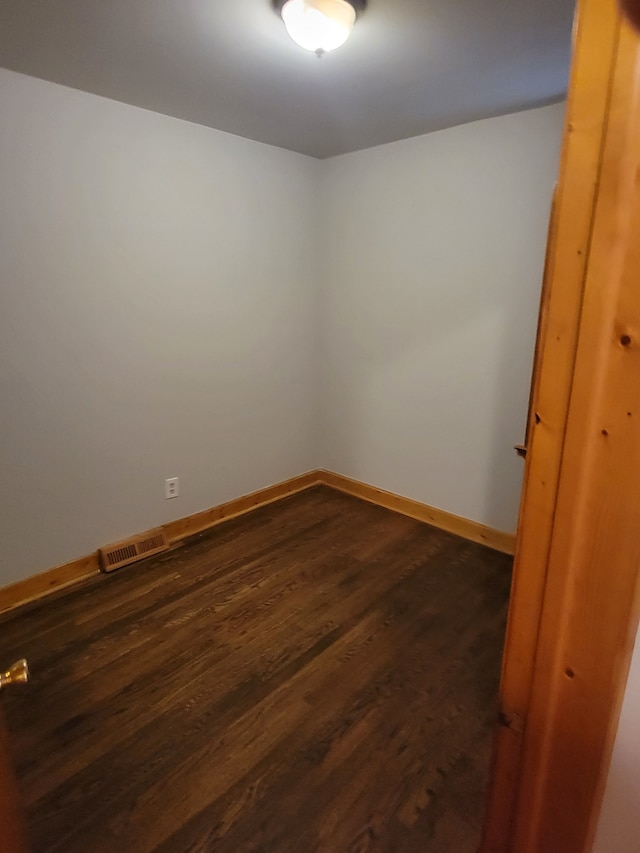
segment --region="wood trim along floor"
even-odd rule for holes
[[[326,470],[314,470],[200,512],[162,525],[171,545],[228,520],[316,485],[322,484],[416,519],[507,554],[514,554],[515,534],[508,534],[398,495]],[[0,589],[0,614],[64,588],[98,573],[100,568],[98,551]]]
[[[5,612],[76,583],[100,572],[98,552],[91,554],[19,581],[0,589],[0,613]]]
[[[321,472],[315,470],[292,478],[288,480],[235,499],[187,517],[162,525],[171,544],[190,536],[203,531],[220,523],[308,488],[321,482],[320,476]]]
[[[295,493],[320,482],[320,471],[311,471],[195,514],[162,525],[170,544],[175,543],[224,521]],[[22,580],[0,589],[0,613],[8,611],[92,576],[100,571],[99,552],[88,555]]]
[[[326,485],[389,509],[422,521],[471,541],[482,544],[506,554],[513,555],[515,548],[515,534],[499,531],[476,522],[427,505],[415,500],[401,496],[329,471],[319,471],[320,479]]]

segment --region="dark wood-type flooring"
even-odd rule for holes
[[[316,487],[222,525],[165,554],[107,576],[101,576],[0,618],[0,650],[5,663],[26,654],[32,670],[32,684],[2,694],[35,853],[242,853],[397,851],[401,853],[474,853],[480,831],[510,580],[511,558],[324,487]]]

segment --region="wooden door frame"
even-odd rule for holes
[[[526,465],[501,687],[501,715],[496,740],[482,853],[587,853],[592,844],[638,623],[639,555],[634,528],[640,518],[640,428],[633,429],[640,415],[640,371],[640,305],[634,305],[633,281],[640,280],[640,251],[633,242],[640,224],[640,38],[622,18],[614,0],[579,0],[574,35],[574,51],[559,178],[548,252],[545,315],[533,390]]]

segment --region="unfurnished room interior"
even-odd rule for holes
[[[615,402],[625,429],[599,419],[592,433],[608,450],[590,451],[580,435],[596,417],[598,388],[633,386],[588,365],[598,348],[590,328],[633,358],[636,326],[590,293],[618,293],[604,275],[620,276],[624,263],[597,262],[630,196],[609,187],[627,186],[615,169],[633,174],[633,145],[622,148],[636,112],[630,67],[640,69],[640,38],[615,0],[0,0],[0,821],[5,853],[639,853],[635,793],[640,795],[640,754],[636,742],[640,662],[632,662],[637,588],[620,543],[615,588],[586,581],[581,595],[581,571],[614,581],[590,534],[625,543],[615,524],[633,524],[613,498],[607,525],[589,494],[588,466],[639,459],[631,426],[635,401]],[[602,673],[587,653],[589,636],[601,635]],[[593,476],[594,494],[609,494],[610,475]],[[640,480],[618,473],[617,495]],[[572,739],[581,718],[589,746]],[[585,602],[611,601],[599,617]]]

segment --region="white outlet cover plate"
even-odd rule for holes
[[[165,498],[170,499],[178,497],[179,493],[179,480],[178,476],[173,478],[169,478],[165,480]]]

